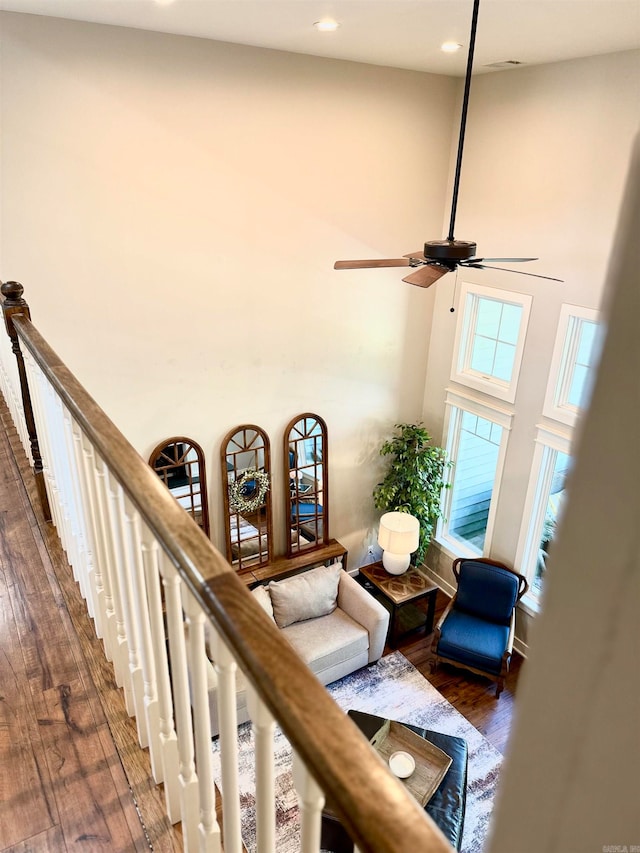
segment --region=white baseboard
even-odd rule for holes
[[[514,650],[524,658],[527,658],[528,649],[528,645],[522,641],[516,636],[514,639]]]
[[[451,584],[436,573],[434,569],[425,564],[421,567],[430,579],[447,595],[452,598],[455,592],[455,588]]]

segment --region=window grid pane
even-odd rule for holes
[[[483,375],[508,383],[512,377],[522,313],[521,306],[483,297],[472,297],[477,304],[476,318],[471,341],[471,356],[469,360],[469,368]]]
[[[549,453],[555,457],[550,474],[548,485],[541,496],[544,512],[541,516],[540,530],[535,540],[537,544],[537,552],[535,556],[535,571],[532,584],[532,594],[537,597],[541,596],[544,574],[550,545],[554,537],[563,507],[565,483],[572,461],[569,455],[558,451],[549,449]],[[540,474],[544,477],[544,467]],[[539,514],[534,512],[534,518]]]
[[[479,553],[483,551],[502,433],[502,428],[488,420],[463,411],[460,421],[460,434],[458,444],[457,457],[454,461],[454,474],[450,504],[448,530],[449,534]]]

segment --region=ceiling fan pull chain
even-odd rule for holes
[[[457,292],[458,284],[458,267],[455,271],[455,276],[453,296],[452,305],[450,309],[450,313],[455,313],[456,296]]]
[[[454,182],[452,204],[449,228],[448,241],[454,241],[454,230],[461,170],[469,97],[471,81],[479,5],[479,0],[474,0],[468,57],[465,81],[458,149]]]

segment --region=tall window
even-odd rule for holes
[[[492,529],[496,495],[511,418],[508,414],[465,397],[449,392],[447,400],[448,406],[447,452],[453,464],[450,479],[450,487],[443,495],[443,519],[440,525],[438,538],[458,554],[478,556],[488,551]]]
[[[534,458],[527,496],[516,561],[519,568],[529,581],[530,587],[525,601],[536,610],[542,592],[547,561],[563,509],[566,481],[572,462],[569,452],[569,438],[539,426]]]
[[[550,373],[550,379],[543,411],[544,415],[570,425],[574,424],[579,414],[588,404],[597,361],[599,357],[601,338],[601,327],[598,322],[598,311],[571,305],[562,305],[559,324]]]
[[[451,378],[455,381],[510,402],[514,401],[531,301],[530,296],[464,283],[461,291],[462,321],[457,330],[455,349],[456,355],[453,366]]]

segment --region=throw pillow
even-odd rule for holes
[[[283,628],[293,623],[323,616],[331,613],[337,608],[337,595],[342,564],[338,563],[325,567],[320,567],[283,581],[272,581],[269,586],[275,621],[279,627]]]
[[[268,590],[264,585],[261,585],[251,590],[251,594],[255,597],[258,603],[265,611],[271,619],[274,619],[274,613],[270,594]]]

